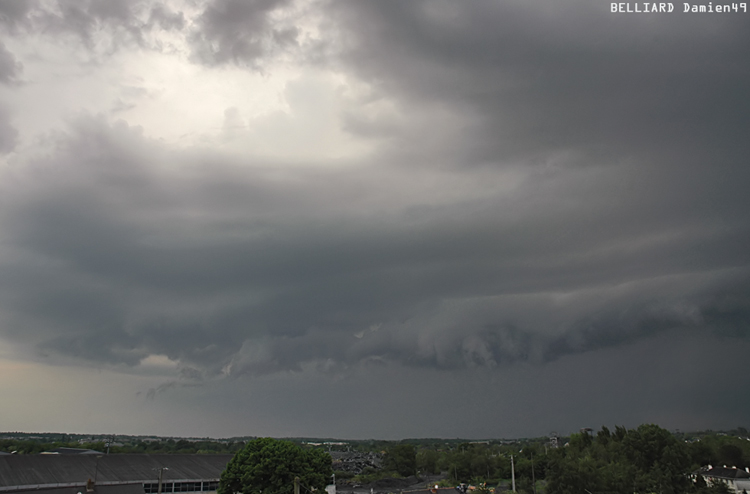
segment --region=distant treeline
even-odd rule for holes
[[[585,432],[557,438],[558,449],[554,449],[549,437],[508,440],[469,441],[461,439],[407,439],[399,441],[292,438],[288,440],[305,447],[314,447],[335,451],[352,451],[386,453],[384,467],[378,474],[408,475],[414,473],[445,473],[451,481],[479,483],[484,482],[494,483],[510,477],[510,456],[513,455],[517,478],[532,478],[532,461],[534,479],[546,479],[550,462],[573,458],[575,450],[594,457],[608,436],[618,438],[640,429],[629,430],[617,426],[612,433],[604,426],[600,431]],[[233,454],[243,448],[251,436],[226,439],[194,438],[189,439],[115,435],[111,436],[49,433],[0,432],[0,451],[22,454],[35,454],[61,447],[83,448],[106,452],[108,441],[110,454]],[[690,468],[711,465],[750,467],[750,442],[747,429],[741,428],[724,432],[705,431],[688,433],[670,432],[655,426],[649,426],[677,444],[677,448],[689,458]]]
[[[241,449],[250,440],[255,439],[254,435],[226,439],[198,438],[166,438],[153,436],[93,435],[50,433],[0,432],[0,451],[9,452],[15,451],[19,454],[35,454],[61,447],[90,449],[105,452],[109,443],[109,453],[114,454],[232,454]],[[397,444],[408,444],[420,449],[450,451],[471,443],[464,439],[409,439],[394,441],[369,439],[363,440],[343,440],[332,438],[283,438],[300,446],[320,448],[329,451],[350,451],[383,453]],[[522,445],[530,442],[538,443],[547,439],[503,440],[489,440],[481,442],[496,446],[507,444]]]
[[[106,453],[108,449],[110,454],[234,454],[244,446],[245,442],[195,441],[168,439],[161,440],[137,441],[125,444],[115,440],[108,447],[106,441],[83,442],[75,441],[49,441],[45,439],[11,438],[1,438],[0,443],[0,451],[19,454],[36,454],[62,447],[90,449]]]

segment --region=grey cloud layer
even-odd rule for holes
[[[277,49],[290,45],[295,45],[298,31],[294,26],[276,27],[270,14],[292,4],[289,0],[258,0],[254,1],[230,0],[218,0],[208,3],[197,21],[198,27],[190,36],[195,50],[194,55],[198,61],[212,65],[231,62],[243,65],[257,66],[259,62]]]
[[[748,148],[748,31],[735,16],[698,21],[682,16],[660,17],[655,21],[603,15],[595,2],[574,2],[566,9],[547,4],[483,2],[361,1],[346,0],[325,6],[339,29],[329,41],[336,57],[317,61],[352,73],[371,85],[372,99],[393,101],[413,119],[399,126],[385,118],[369,127],[349,125],[352,133],[381,140],[377,153],[347,168],[327,169],[262,162],[249,156],[244,164],[209,151],[186,154],[145,139],[132,127],[84,117],[56,138],[53,154],[4,173],[0,215],[4,247],[0,260],[2,336],[27,343],[49,357],[133,365],[154,352],[180,361],[187,377],[274,373],[313,365],[321,372],[342,372],[353,365],[391,363],[446,369],[502,366],[519,361],[548,362],[565,355],[614,346],[677,328],[747,339],[750,319],[750,225],[747,220]],[[155,6],[149,18],[163,28],[186,29],[197,61],[210,65],[233,63],[257,68],[271,52],[297,43],[297,33],[287,25],[277,26],[271,13],[290,2],[217,0],[206,5],[191,32],[176,11]],[[95,21],[133,27],[131,4],[90,3],[88,10],[62,2],[58,21],[85,39]],[[418,117],[442,110],[446,121]]]
[[[0,106],[0,153],[7,153],[13,150],[17,143],[18,131],[11,123],[11,118],[10,114],[5,107]]]
[[[89,0],[84,2],[68,0],[56,0],[48,2],[5,2],[0,8],[0,23],[4,24],[11,34],[22,35],[30,33],[54,36],[64,43],[73,40],[98,56],[99,63],[105,63],[105,58],[120,50],[133,46],[157,50],[174,50],[173,46],[150,36],[157,31],[177,31],[189,43],[191,60],[211,66],[230,63],[261,69],[263,60],[277,55],[286,49],[296,47],[299,31],[293,22],[284,24],[273,16],[292,3],[288,0],[256,0],[252,1],[218,0],[188,5],[197,7],[197,13],[191,12],[190,17],[177,6],[171,6],[170,2],[131,0],[115,2],[107,0]],[[12,56],[0,47],[0,82],[13,61]]]
[[[53,160],[43,159],[5,179],[2,221],[5,243],[2,296],[4,336],[34,343],[41,355],[134,365],[149,354],[165,354],[180,361],[191,377],[300,370],[305,362],[316,364],[321,372],[338,372],[358,363],[373,361],[445,368],[502,365],[519,360],[546,361],[562,355],[614,345],[673,328],[694,328],[746,338],[750,299],[746,252],[747,228],[715,228],[696,219],[668,227],[653,219],[638,221],[619,234],[608,225],[626,223],[630,214],[639,214],[635,202],[620,203],[617,214],[604,207],[597,191],[603,182],[583,186],[558,178],[533,178],[512,197],[466,197],[461,204],[377,204],[378,189],[369,186],[383,171],[366,165],[349,171],[297,172],[292,180],[278,182],[271,166],[240,168],[217,156],[192,157],[168,151],[122,124],[110,127],[100,119],[83,119],[58,142]],[[159,162],[181,161],[188,167],[178,174],[160,169]],[[400,194],[419,196],[419,174]],[[551,211],[548,196],[565,197],[566,207]],[[367,201],[371,207],[358,211],[358,202]],[[386,171],[390,176],[401,173],[395,166]],[[549,188],[535,197],[535,187]]]
[[[0,8],[0,22],[11,36],[44,35],[54,37],[56,42],[74,49],[80,44],[99,58],[99,63],[105,63],[106,58],[121,49],[134,46],[163,50],[162,44],[149,38],[152,32],[160,30],[166,31],[181,30],[186,26],[186,21],[183,13],[172,9],[163,2],[155,1],[126,0],[119,2],[104,0],[71,1],[67,0],[54,0],[46,2],[35,1],[13,2],[3,2]]]
[[[10,53],[2,42],[0,42],[0,82],[7,84],[17,82],[18,79],[23,69],[23,65],[16,60],[12,53]]]
[[[558,150],[576,150],[587,153],[583,161],[591,163],[633,157],[675,161],[662,153],[699,152],[713,156],[719,150],[736,165],[738,142],[747,126],[748,97],[744,87],[750,77],[748,65],[736,62],[748,55],[748,33],[741,17],[692,18],[688,16],[643,17],[606,15],[606,4],[580,1],[562,4],[546,3],[474,1],[469,9],[454,2],[340,2],[333,3],[332,15],[341,17],[343,27],[348,28],[343,56],[364,77],[386,86],[391,94],[401,94],[404,104],[437,101],[475,111],[486,120],[473,133],[472,159],[490,161]]]

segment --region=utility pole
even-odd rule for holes
[[[170,470],[166,467],[162,467],[158,468],[159,473],[158,476],[158,494],[162,494],[162,488],[163,482],[162,484],[163,476],[163,471],[166,470]],[[157,470],[155,467],[153,470]]]
[[[511,455],[511,459],[512,477],[512,491],[515,492],[516,492],[515,474],[514,471],[514,464],[513,455]]]
[[[532,480],[533,490],[534,494],[536,494],[536,486],[535,479],[534,470],[533,453],[531,453],[531,462],[532,476]]]
[[[294,480],[294,494],[300,494],[299,484],[300,480],[299,477],[295,477]]]

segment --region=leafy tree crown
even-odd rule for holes
[[[304,449],[288,441],[278,440],[270,438],[258,438],[247,443],[244,449],[240,450],[228,464],[220,479],[218,494],[293,494],[295,476],[300,478],[301,493],[305,494],[316,489],[324,489],[332,475],[332,461],[329,454],[317,449]]]

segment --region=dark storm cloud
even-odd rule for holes
[[[5,238],[0,292],[4,337],[34,345],[47,359],[132,365],[151,354],[164,354],[179,362],[188,381],[220,375],[264,374],[308,368],[338,374],[366,362],[449,369],[504,366],[518,361],[547,362],[565,355],[616,346],[676,328],[747,338],[750,292],[747,246],[750,236],[739,211],[731,215],[726,204],[700,214],[690,214],[690,198],[683,198],[661,217],[660,187],[619,185],[639,169],[627,166],[606,168],[594,178],[586,168],[533,174],[512,193],[464,196],[460,202],[435,203],[421,188],[430,171],[407,175],[401,164],[307,171],[303,167],[280,181],[273,163],[236,163],[215,153],[181,154],[142,137],[137,128],[84,117],[54,141],[54,152],[23,169],[8,172],[2,196],[2,228]],[[373,181],[400,176],[402,191],[372,188]],[[740,201],[728,185],[720,202]],[[171,162],[183,163],[178,173],[162,165]],[[652,173],[651,180],[673,180]]]
[[[13,1],[7,2],[0,2],[0,23],[6,27],[11,33],[16,31],[20,28],[29,25],[29,14],[38,7],[38,2],[33,0],[20,2]]]
[[[147,35],[155,29],[168,30],[181,30],[185,25],[184,13],[173,10],[162,2],[154,1],[128,0],[114,2],[107,0],[90,0],[84,1],[58,0],[54,2],[3,2],[0,8],[0,21],[8,27],[10,34],[21,35],[30,33],[50,35],[65,40],[65,36],[71,36],[90,50],[103,50],[110,52],[129,44],[159,48],[159,43],[153,44],[147,39]]]
[[[634,345],[649,338],[688,331],[704,337],[747,342],[750,317],[750,242],[748,183],[748,34],[741,17],[619,16],[608,13],[606,4],[575,2],[563,6],[543,3],[404,1],[328,3],[332,29],[327,63],[357,75],[372,93],[364,103],[393,100],[402,117],[370,117],[360,108],[348,108],[345,130],[381,144],[371,157],[330,170],[307,163],[283,163],[249,157],[242,161],[209,151],[178,152],[143,137],[135,127],[85,116],[48,142],[53,151],[20,167],[6,169],[0,196],[0,225],[4,246],[0,259],[0,330],[4,337],[27,343],[48,359],[133,366],[149,355],[162,353],[179,362],[184,380],[302,371],[341,374],[362,366],[406,366],[423,369],[508,368],[511,364],[560,362],[565,356]],[[273,17],[290,2],[217,0],[206,4],[189,38],[196,60],[207,65],[234,63],[260,68],[263,57],[298,41],[294,29]],[[112,23],[139,30],[132,4],[92,4],[62,3],[55,22],[86,40],[96,25]],[[179,14],[153,7],[146,17],[164,29],[185,27]],[[148,396],[177,388],[170,382]]]
[[[163,30],[182,30],[186,24],[185,15],[181,12],[175,12],[170,10],[162,4],[157,4],[152,7],[149,16],[149,25],[158,24]]]
[[[191,36],[191,42],[194,50],[193,54],[196,61],[210,65],[215,65],[230,62],[257,68],[261,59],[278,50],[296,44],[298,29],[294,26],[279,26],[272,20],[272,14],[291,4],[291,0],[214,0],[206,3],[205,8],[196,22],[197,28]]]
[[[23,65],[17,61],[12,53],[8,51],[4,44],[0,41],[0,83],[7,84],[12,84],[17,82],[19,76],[23,69]]]
[[[540,243],[557,251],[546,253],[551,263],[540,269],[519,256],[514,284],[516,289],[555,290],[624,283],[657,274],[703,272],[717,261],[738,277],[726,299],[738,304],[715,318],[713,306],[725,303],[709,289],[686,305],[701,316],[694,322],[661,307],[678,288],[664,286],[635,303],[620,299],[604,312],[584,315],[569,322],[562,335],[544,343],[542,353],[547,356],[612,344],[665,328],[693,324],[743,333],[747,310],[747,258],[742,247],[749,239],[745,215],[750,205],[743,190],[750,179],[744,164],[749,149],[742,136],[748,132],[750,101],[744,87],[750,80],[750,69],[738,61],[748,57],[748,33],[740,16],[705,19],[686,16],[620,16],[607,13],[608,5],[595,2],[552,3],[474,2],[469,6],[452,2],[341,2],[332,2],[331,12],[345,32],[341,58],[383,95],[409,108],[437,105],[449,107],[455,116],[469,115],[475,120],[440,148],[449,159],[436,158],[439,153],[408,153],[409,142],[397,138],[390,158],[407,157],[425,166],[486,167],[524,166],[538,174],[525,190],[539,196],[537,200],[514,203],[527,223],[512,229],[529,251],[538,251]],[[533,332],[511,320],[502,331],[519,354],[527,356],[539,351]],[[490,330],[480,348],[498,348],[485,342],[500,339]],[[490,222],[485,225],[501,235],[508,230]],[[479,288],[483,274],[473,273],[472,282]],[[560,324],[555,313],[544,324]],[[537,312],[544,304],[528,307],[527,313]],[[531,212],[528,206],[547,208]],[[506,252],[495,251],[499,260]]]
[[[148,38],[154,30],[183,31],[189,24],[192,28],[184,33],[191,47],[193,61],[210,65],[234,63],[260,69],[262,59],[277,52],[297,45],[298,29],[294,24],[283,25],[271,17],[291,4],[291,0],[213,0],[194,4],[200,11],[196,18],[188,19],[184,12],[172,8],[168,2],[134,0],[114,1],[106,0],[57,0],[49,3],[29,2],[4,2],[0,9],[0,20],[13,35],[25,32],[41,33],[58,37],[71,36],[90,50],[111,53],[129,45],[162,49],[164,43]]]
[[[10,114],[6,108],[2,105],[0,105],[0,153],[7,153],[13,150],[17,143],[18,131],[10,122]]]
[[[737,61],[748,57],[749,35],[741,16],[699,18],[683,15],[631,16],[608,13],[609,4],[589,1],[568,2],[564,5],[552,2],[472,2],[469,6],[452,2],[415,1],[355,2],[334,2],[330,13],[340,18],[346,34],[342,57],[366,79],[385,87],[389,95],[396,95],[406,106],[435,101],[474,113],[483,120],[463,136],[473,144],[465,148],[465,161],[477,163],[540,156],[553,151],[575,150],[582,153],[580,164],[600,164],[633,156],[672,163],[697,151],[702,159],[731,158],[733,166],[742,155],[738,146],[746,129],[750,100],[744,88],[750,78],[750,67]]]
[[[738,393],[750,380],[743,370],[744,356],[750,348],[750,340],[725,339],[691,330],[666,332],[618,346],[562,358],[544,365],[533,365],[521,362],[498,371],[484,368],[456,369],[446,372],[400,365],[363,365],[345,378],[321,379],[311,373],[281,374],[252,379],[226,380],[201,388],[169,389],[181,397],[196,392],[195,406],[210,414],[230,410],[227,422],[242,424],[240,430],[272,435],[353,438],[455,437],[472,438],[505,437],[535,437],[554,431],[564,434],[577,431],[582,426],[599,427],[608,423],[634,427],[642,423],[657,423],[686,430],[702,430],[708,422],[719,428],[730,429],[745,421],[750,400],[746,393]]]

